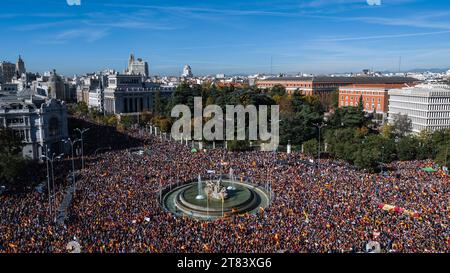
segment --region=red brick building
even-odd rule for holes
[[[369,112],[384,113],[388,113],[388,100],[389,102],[388,91],[391,89],[400,89],[408,86],[412,86],[416,84],[355,84],[351,85],[343,86],[339,88],[339,107],[352,106],[358,106],[362,95],[363,106],[365,111]]]
[[[316,77],[282,77],[270,78],[266,80],[261,80],[257,82],[258,88],[265,89],[269,89],[277,85],[283,85],[289,93],[299,90],[305,95],[318,95],[325,106],[329,106],[331,103],[333,92],[339,92],[341,88],[348,87],[355,87],[368,89],[373,88],[386,90],[393,88],[401,88],[402,86],[415,85],[418,81],[417,79],[405,77],[369,77],[365,76],[349,77],[341,77],[320,76]],[[356,94],[351,94],[347,100],[347,104],[356,103],[349,98],[352,96],[355,100]],[[380,104],[384,105],[381,107],[386,107],[387,99],[380,97]],[[379,95],[373,94],[377,107]],[[353,92],[353,90],[341,89],[345,91]],[[346,95],[344,95],[344,107],[346,102],[345,100]],[[341,97],[340,95],[339,107],[341,103]],[[371,96],[369,100],[373,100]],[[359,98],[355,101],[358,102]]]

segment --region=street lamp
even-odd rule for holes
[[[82,129],[76,128],[75,131],[79,132],[81,136],[81,151],[82,165],[82,169],[84,169],[84,151],[83,134],[88,131],[89,131],[90,128],[84,129],[80,130]]]
[[[54,161],[57,160],[61,159],[63,156],[63,154],[61,154],[57,156],[56,155],[54,152],[51,157],[49,157],[46,155],[41,155],[42,160],[43,159],[46,159],[47,163],[50,162],[51,167],[52,185],[52,190],[53,206],[56,210],[55,190],[54,167]],[[49,180],[48,178],[48,183],[49,193],[50,195],[50,185]],[[50,199],[49,197],[49,202],[51,202]]]
[[[71,145],[71,149],[72,171],[72,176],[73,182],[72,180],[74,187],[74,194],[76,191],[75,171],[74,158],[74,146],[76,143],[82,141],[79,139],[77,139],[73,141],[69,138],[65,140],[62,141],[65,143],[69,143]]]
[[[48,194],[49,210],[50,216],[52,213],[51,197],[50,186],[50,177],[49,164],[49,160],[47,160],[49,151],[49,149],[47,149],[47,145],[45,145],[46,148],[45,151],[46,156],[42,155],[39,157],[42,159],[46,159],[47,177],[47,182]],[[41,145],[42,149],[43,148],[45,147]]]
[[[322,128],[327,126],[327,125],[323,123],[321,124],[316,123],[314,124],[313,125],[318,128],[318,158],[317,167],[319,170],[320,158],[321,141],[321,130]]]

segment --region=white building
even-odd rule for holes
[[[128,63],[128,68],[125,72],[125,74],[130,75],[139,75],[143,76],[146,78],[150,77],[149,76],[149,67],[147,62],[142,60],[141,58],[135,59],[135,58],[134,54],[130,54],[129,60]]]
[[[24,146],[22,151],[24,158],[38,160],[42,154],[45,154],[45,147],[51,151],[49,152],[59,154],[65,151],[62,140],[68,137],[67,118],[67,108],[64,102],[53,99],[48,100],[47,98],[33,95],[30,88],[16,95],[0,93],[0,127],[10,128],[23,140]]]
[[[88,107],[90,108],[94,108],[99,111],[102,112],[103,112],[103,106],[104,108],[103,101],[103,89],[98,88],[89,92],[89,100]]]
[[[192,78],[193,76],[192,70],[190,66],[189,65],[185,65],[183,68],[183,72],[181,76],[187,78]]]
[[[446,85],[419,85],[415,87],[402,89],[394,89],[389,91],[389,107],[388,118],[390,123],[392,123],[396,114],[407,114],[410,119],[411,119],[413,127],[413,132],[417,133],[423,130],[435,131],[450,128],[450,86]]]
[[[134,114],[154,110],[155,99],[158,97],[168,99],[172,94],[175,89],[175,87],[162,86],[154,83],[144,81],[144,76],[130,75],[108,75],[108,86],[104,91],[104,109],[107,113],[122,114]]]

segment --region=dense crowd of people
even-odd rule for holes
[[[77,241],[81,246],[83,252],[201,252],[249,253],[284,252],[364,252],[369,241],[379,242],[383,252],[450,252],[450,229],[448,225],[450,217],[449,186],[450,178],[441,172],[427,173],[421,169],[434,164],[428,161],[398,162],[390,164],[384,173],[372,174],[357,170],[345,164],[327,159],[321,160],[319,169],[305,156],[299,153],[245,152],[231,152],[221,149],[193,152],[181,143],[162,139],[134,130],[129,133],[132,138],[141,140],[143,153],[137,153],[132,149],[119,149],[88,157],[86,166],[77,182],[77,192],[69,209],[68,218],[64,226],[55,225],[49,213],[47,195],[33,192],[21,195],[0,195],[0,252],[67,252],[66,245],[71,241]],[[208,169],[227,174],[230,167],[238,177],[250,177],[253,183],[269,182],[274,193],[271,206],[254,215],[234,215],[207,222],[185,217],[178,217],[164,210],[158,200],[160,189],[168,185],[195,180],[198,175],[206,175]],[[380,204],[388,204],[402,209],[384,210]],[[410,215],[403,210],[415,212]]]

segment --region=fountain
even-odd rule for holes
[[[232,169],[229,177],[221,177],[214,179],[202,181],[200,175],[190,183],[186,183],[172,188],[161,198],[162,207],[178,216],[185,216],[205,220],[213,220],[218,218],[247,213],[254,214],[259,213],[260,208],[268,207],[270,203],[270,199],[269,192],[262,187],[249,183],[244,183],[236,180]]]
[[[227,190],[231,191],[236,190],[235,184],[234,181],[235,181],[234,176],[233,170],[231,167],[229,173],[229,178],[231,181],[231,185],[227,187]]]
[[[202,184],[201,177],[202,176],[198,175],[198,193],[196,197],[196,200],[201,200],[205,199],[205,197],[202,193]]]

